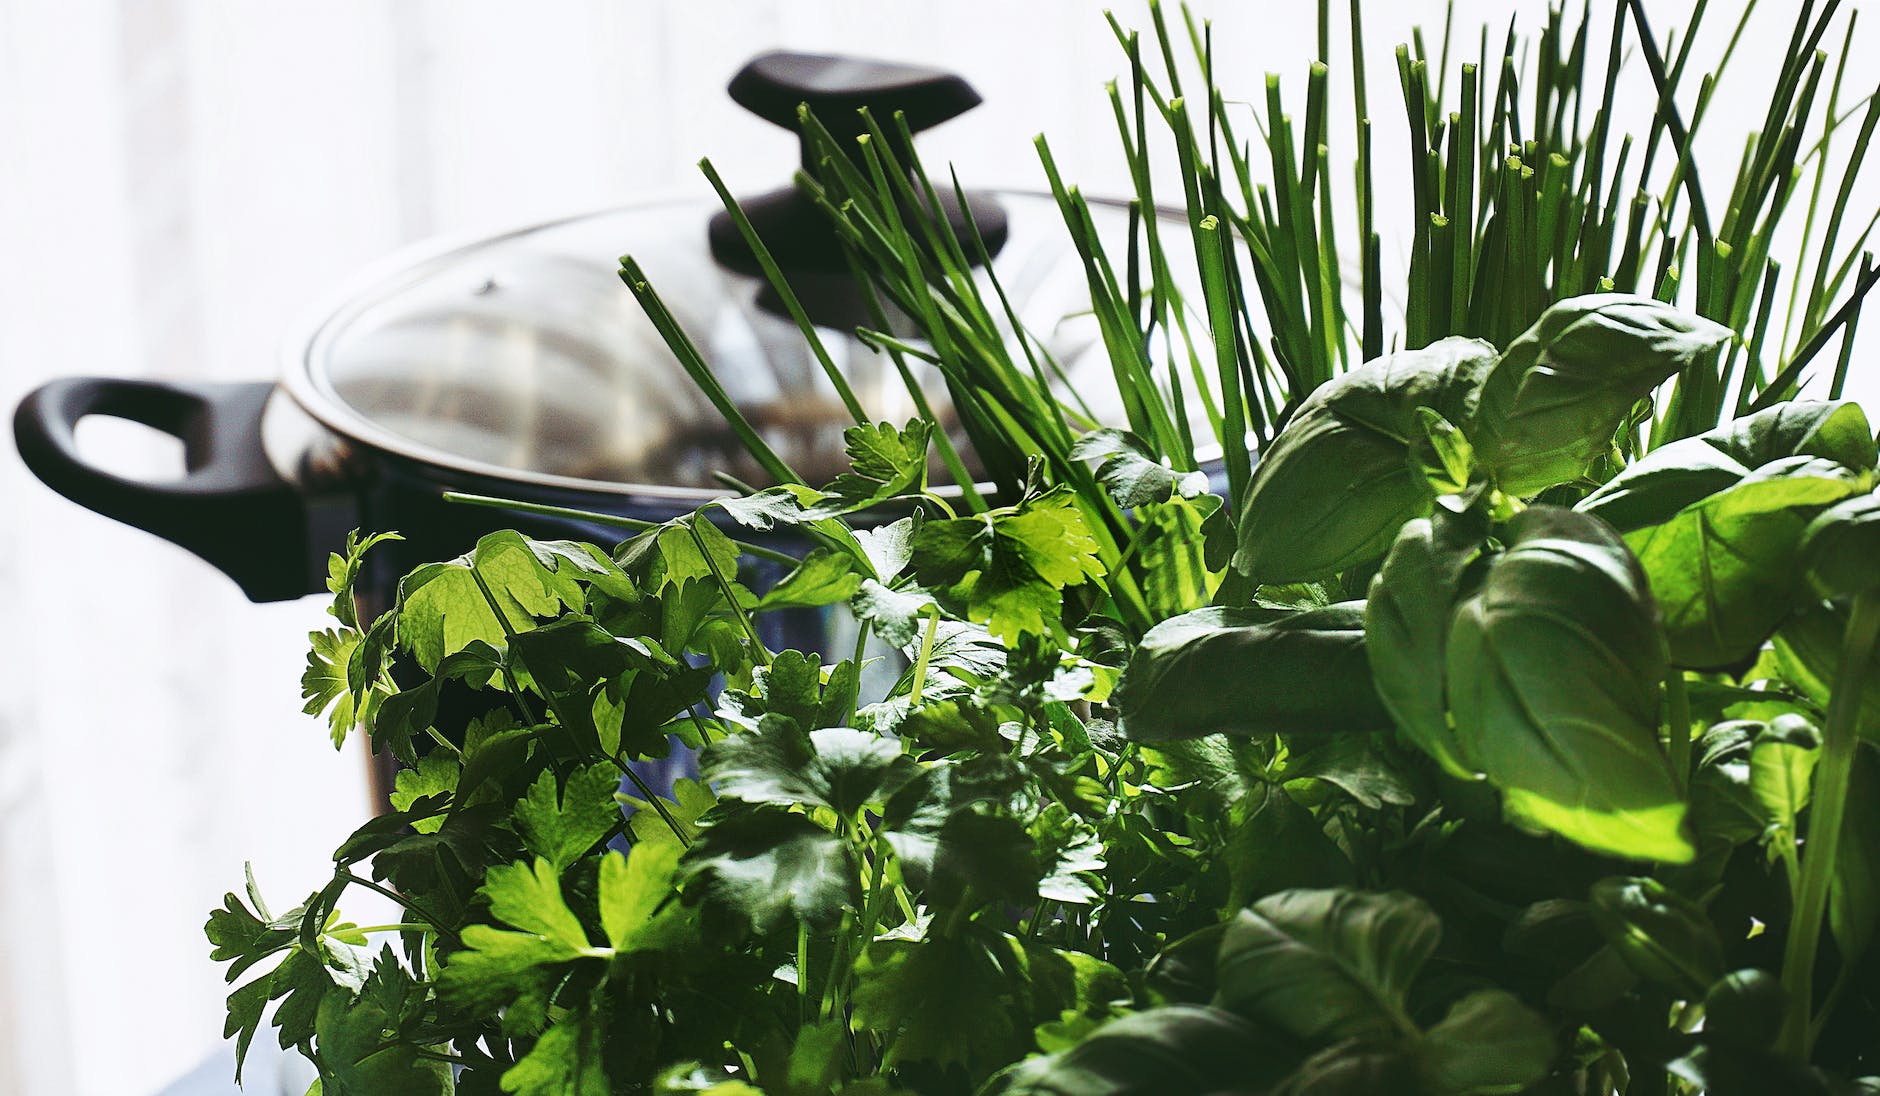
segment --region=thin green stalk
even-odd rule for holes
[[[468,570],[490,610],[496,617],[508,641],[502,668],[511,695],[531,726],[541,722],[532,715],[510,661],[515,655],[514,640],[517,634],[479,571],[473,566]],[[682,845],[689,847],[691,842],[660,797],[653,793],[631,766],[610,755],[605,755],[650,803]],[[545,687],[541,690],[545,702],[559,724],[566,729],[574,726],[561,710],[552,690]],[[701,552],[710,560],[701,543]]]
[[[834,363],[815,326],[780,268],[738,202],[708,159],[701,159],[697,165],[705,175],[752,252],[770,285],[794,322],[857,425],[867,425],[870,419],[846,378]]]
[[[1692,746],[1691,737],[1692,718],[1684,673],[1681,668],[1672,667],[1667,671],[1665,682],[1668,712],[1668,756],[1680,790],[1689,784]]]
[[[462,751],[458,744],[452,742],[433,726],[425,728],[428,736],[440,747],[461,760],[462,756]]]
[[[513,642],[516,632],[479,570],[473,565],[468,570],[490,611],[499,624],[507,640],[512,641],[501,663],[502,671],[512,699],[520,711],[527,725],[534,726],[543,722],[532,710],[515,674],[509,657],[513,654]]]
[[[939,613],[930,613],[913,673],[909,694],[911,704],[918,705],[920,702],[939,619]]]
[[[566,518],[638,532],[651,531],[662,527],[662,523],[613,515],[581,509],[520,501],[467,493],[445,492],[442,497],[447,502],[507,510],[519,513]],[[732,543],[744,553],[772,562],[793,566],[802,562],[800,558],[750,542],[733,539]]]
[[[438,934],[444,936],[459,947],[463,944],[461,935],[440,919],[433,916],[413,900],[397,893],[371,879],[348,870],[344,870],[340,873],[349,883],[361,886],[391,900],[402,908],[417,915],[434,928]]]
[[[1806,1062],[1812,1049],[1811,1019],[1814,1007],[1814,975],[1818,945],[1836,867],[1853,768],[1859,746],[1858,720],[1869,667],[1880,635],[1880,590],[1857,593],[1851,608],[1817,762],[1803,854],[1802,880],[1784,958],[1781,981],[1788,997],[1788,1010],[1779,1046],[1793,1058]]]
[[[768,667],[771,662],[771,656],[758,634],[752,621],[738,601],[733,586],[721,571],[699,532],[696,523],[699,518],[695,515],[684,523],[721,592],[751,644],[754,660],[760,665]]]

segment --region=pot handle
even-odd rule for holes
[[[310,592],[307,503],[304,494],[274,471],[262,448],[261,414],[275,386],[272,382],[183,383],[114,378],[78,377],[53,380],[31,393],[18,406],[14,419],[15,440],[24,462],[48,487],[88,509],[144,530],[184,547],[233,578],[252,602],[289,601]],[[157,482],[125,479],[86,462],[76,446],[75,424],[91,414],[137,421],[183,441],[187,474],[178,481]]]

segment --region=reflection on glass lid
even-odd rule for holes
[[[823,482],[843,469],[840,430],[852,421],[795,324],[756,303],[762,283],[718,267],[703,244],[710,204],[672,202],[575,218],[452,251],[387,280],[325,323],[308,354],[306,383],[401,449],[441,463],[599,483],[712,489],[716,471],[756,484],[766,479],[683,370],[617,276],[617,255],[631,251],[752,424],[808,481]],[[1048,197],[1001,193],[1011,224],[1011,238],[994,263],[1024,324],[1064,367],[1066,381],[1104,422],[1123,421],[1083,273]],[[917,411],[893,362],[848,335],[825,331],[825,344],[873,420],[906,421]],[[939,418],[949,422],[944,386],[936,370],[910,361]],[[1116,234],[1126,231],[1123,211],[1094,207]]]

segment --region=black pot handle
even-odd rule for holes
[[[49,487],[86,508],[157,535],[187,549],[231,576],[253,602],[291,600],[310,592],[306,496],[276,472],[262,450],[262,412],[276,385],[270,382],[188,384],[127,379],[82,377],[53,380],[31,393],[20,403],[14,418],[15,441],[26,464]],[[125,479],[86,462],[76,447],[75,424],[93,414],[138,421],[183,441],[187,473],[180,481],[154,482]]]

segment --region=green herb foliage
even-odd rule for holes
[[[1842,245],[1849,191],[1877,117],[1819,52],[1838,5],[1802,3],[1766,116],[1727,189],[1687,154],[1724,67],[1692,56],[1695,23],[1661,48],[1637,2],[1611,3],[1604,68],[1593,10],[1451,68],[1448,26],[1434,61],[1421,35],[1397,53],[1414,224],[1405,282],[1386,281],[1358,3],[1349,10],[1357,150],[1349,219],[1328,151],[1329,10],[1299,126],[1270,78],[1255,144],[1236,137],[1206,26],[1150,6],[1151,40],[1116,28],[1132,80],[1110,91],[1135,193],[1127,240],[1111,239],[1039,143],[1119,392],[1124,422],[1093,422],[989,270],[974,226],[955,232],[897,117],[843,147],[810,116],[808,194],[827,211],[876,322],[858,335],[899,366],[922,416],[847,430],[848,473],[806,485],[743,417],[630,257],[622,278],[773,481],[604,547],[493,532],[462,557],[412,571],[380,620],[361,620],[351,592],[378,537],[352,538],[330,567],[336,627],[315,634],[303,691],[337,742],[356,732],[403,763],[390,806],[337,849],[331,882],[277,917],[251,882],[208,919],[240,1062],[264,1025],[319,1067],[321,1093],[1108,1094],[1822,1094],[1875,1092],[1880,965],[1880,511],[1871,425],[1840,393],[1872,265]],[[854,652],[771,651],[758,628],[766,612],[837,607],[859,624]],[[1620,134],[1617,66],[1632,55],[1659,95],[1643,133]],[[1156,217],[1149,148],[1173,144],[1186,216]],[[702,774],[658,795],[634,764],[697,748]],[[357,927],[337,909],[353,887],[395,900],[398,923]],[[1786,207],[1806,192],[1801,263],[1771,254]],[[1825,402],[1795,398],[1837,338],[1842,351]],[[1829,144],[1858,115],[1861,130],[1827,204]],[[740,540],[747,531],[798,535],[801,559]],[[937,366],[945,392],[914,385],[911,359]],[[934,424],[949,401],[971,449]]]

